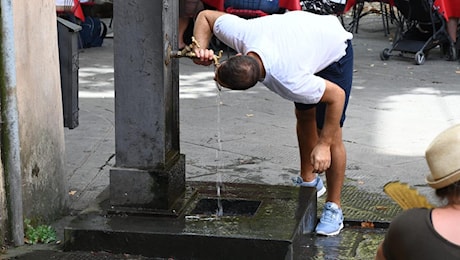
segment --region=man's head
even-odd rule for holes
[[[226,61],[222,62],[220,66],[217,69],[215,75],[215,80],[222,86],[234,90],[244,90],[248,89],[252,87],[258,82],[261,77],[261,72],[260,67],[257,61],[254,57],[246,55],[238,55],[230,58]]]

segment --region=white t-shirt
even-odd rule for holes
[[[271,90],[284,98],[295,102],[307,104],[315,104],[319,102],[325,90],[325,80],[314,75],[342,57],[346,54],[347,40],[352,39],[353,35],[345,30],[336,16],[328,15],[317,15],[303,11],[293,11],[282,14],[275,14],[247,20],[234,15],[228,14],[219,17],[215,22],[213,32],[220,40],[238,52],[245,54],[249,52],[256,52],[262,60],[266,73],[266,78],[261,82]]]

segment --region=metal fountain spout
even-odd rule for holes
[[[178,58],[187,57],[192,59],[196,57],[196,55],[193,49],[195,46],[199,48],[201,47],[194,37],[192,37],[192,42],[190,45],[186,45],[183,49],[178,51],[171,51],[169,46],[168,52],[169,56],[167,60],[167,63],[169,63],[170,58]],[[220,64],[219,61],[223,54],[224,53],[221,49],[218,54],[213,56],[214,65],[217,66]]]

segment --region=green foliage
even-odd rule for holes
[[[50,226],[42,225],[38,225],[37,227],[33,227],[30,220],[25,218],[24,222],[25,230],[25,242],[29,244],[45,243],[49,243],[55,241],[56,241],[56,233],[54,229]]]

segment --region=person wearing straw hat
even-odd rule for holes
[[[434,209],[416,208],[406,210],[393,219],[383,241],[379,246],[376,256],[376,260],[391,259],[460,259],[460,137],[460,123],[445,130],[434,139],[426,150],[425,157],[430,173],[426,178],[427,184],[434,189],[437,196],[445,204]]]

